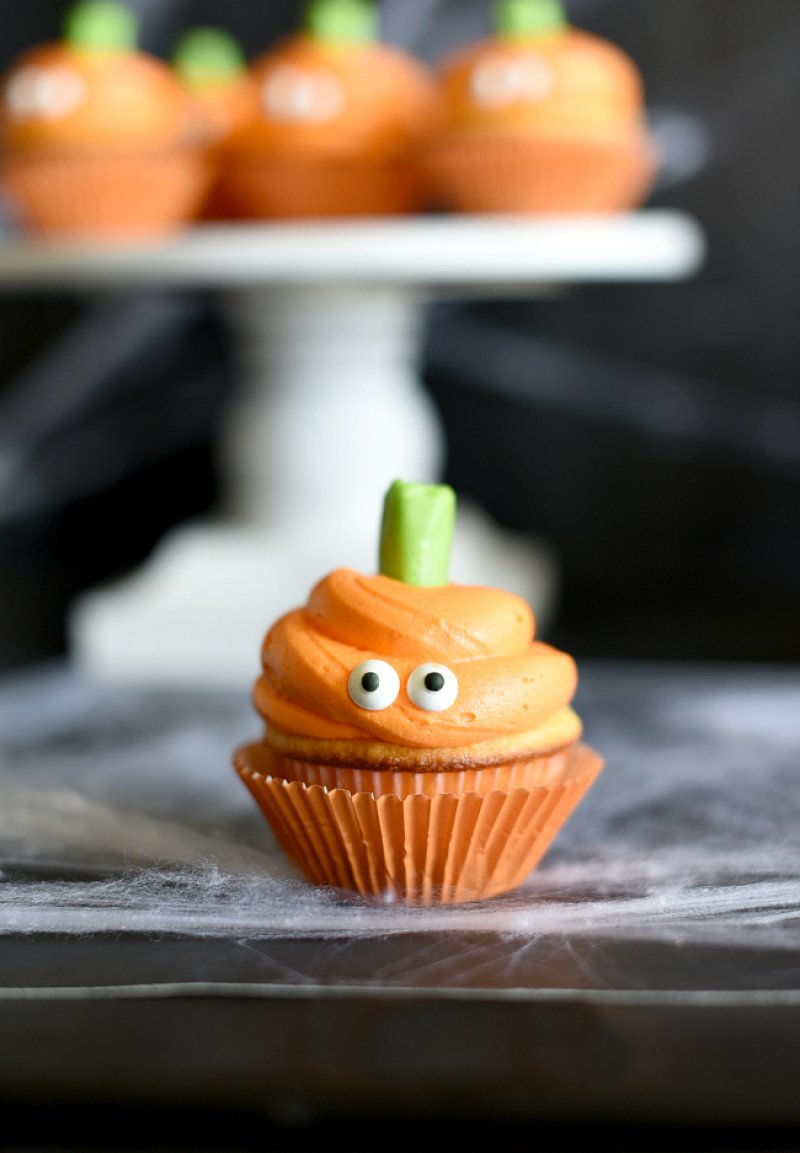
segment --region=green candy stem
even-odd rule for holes
[[[561,0],[496,0],[494,7],[494,23],[498,36],[509,39],[527,39],[561,32],[567,25],[566,14]]]
[[[378,35],[378,20],[374,0],[312,0],[305,10],[304,27],[314,38],[328,43],[341,45],[366,43],[376,40]]]
[[[110,0],[80,0],[68,10],[65,21],[63,39],[70,47],[84,51],[105,52],[130,51],[137,47],[139,32],[139,24],[135,13],[123,4]]]
[[[235,39],[222,29],[204,26],[187,30],[178,40],[172,55],[172,64],[182,81],[190,88],[197,89],[214,86],[238,78],[246,72],[246,63],[244,55]]]
[[[421,587],[442,586],[448,584],[450,555],[454,530],[456,500],[454,490],[449,486],[395,480],[384,497],[380,547],[380,573],[410,585]]]

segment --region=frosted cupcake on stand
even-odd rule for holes
[[[635,209],[647,199],[660,161],[646,119],[642,74],[630,56],[610,41],[572,26],[560,0],[501,0],[493,6],[494,24],[491,36],[458,49],[439,64],[438,75],[443,111],[442,126],[424,155],[431,200],[441,208],[464,212],[567,213],[609,213]]]
[[[238,215],[236,208],[227,195],[224,186],[225,146],[250,116],[253,102],[252,83],[246,59],[237,41],[223,29],[212,26],[199,26],[186,30],[178,40],[173,51],[171,63],[191,102],[192,134],[207,156],[213,173],[213,180],[200,215],[202,220],[217,221],[229,219]]]
[[[169,65],[137,48],[138,26],[135,16],[125,5],[109,0],[81,0],[69,10],[62,40],[36,46],[23,53],[3,78],[0,96],[0,173],[6,194],[23,227],[39,235],[88,238],[156,237],[172,232],[193,220],[211,179],[205,154],[192,140],[190,101]]]
[[[343,217],[406,214],[422,207],[424,191],[416,161],[419,148],[434,125],[439,105],[434,80],[426,67],[413,56],[379,39],[376,6],[369,0],[313,0],[306,9],[303,27],[262,54],[250,67],[254,86],[252,115],[227,146],[226,183],[245,214],[254,217]]]

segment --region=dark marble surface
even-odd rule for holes
[[[93,684],[72,668],[56,663],[0,680],[0,1018],[6,1042],[0,1049],[0,1101],[63,1101],[237,1106],[273,1118],[404,1114],[582,1120],[800,1125],[800,668],[593,663],[583,666],[577,703],[588,739],[606,758],[605,770],[533,875],[513,894],[468,906],[424,910],[386,905],[307,885],[286,862],[230,764],[231,749],[259,731],[248,692],[176,691]]]

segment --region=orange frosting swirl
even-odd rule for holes
[[[341,567],[322,579],[312,591],[306,606],[285,614],[269,629],[262,647],[263,672],[254,685],[254,705],[267,724],[292,735],[339,740],[372,740],[419,748],[455,748],[533,730],[570,705],[577,685],[577,669],[571,656],[534,639],[534,617],[528,604],[514,593],[492,588],[472,586],[415,587],[382,575],[366,575]],[[370,658],[388,662],[399,675],[400,693],[389,707],[374,712],[358,706],[348,694],[348,680],[353,669]],[[437,662],[450,668],[459,681],[456,701],[445,711],[431,713],[414,705],[405,687],[413,670],[425,662]]]

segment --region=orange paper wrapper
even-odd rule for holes
[[[404,165],[334,162],[315,163],[311,162],[283,163],[277,160],[252,157],[230,159],[221,179],[223,193],[245,218],[309,218],[408,215],[418,210],[422,204],[424,184],[421,174],[414,169]]]
[[[21,216],[23,226],[45,236],[101,238],[158,237],[174,232],[194,219],[201,207],[214,175],[207,159],[199,150],[178,149],[169,152],[75,155],[9,156],[2,163],[2,182]]]
[[[282,848],[311,882],[411,905],[457,904],[485,899],[515,889],[535,867],[603,767],[603,760],[591,747],[575,744],[561,753],[529,760],[530,774],[525,784],[525,761],[508,767],[507,787],[493,787],[493,769],[421,774],[388,773],[400,787],[398,792],[353,790],[274,775],[277,765],[299,766],[303,764],[275,754],[261,742],[240,747],[234,755],[235,767],[261,809]],[[336,773],[334,767],[306,765],[308,780],[314,781],[321,768]],[[411,786],[420,776],[428,779],[424,792]],[[381,778],[381,772],[367,772],[367,777]]]
[[[496,212],[542,214],[611,214],[632,210],[643,204],[652,189],[659,163],[656,150],[648,141],[607,143],[564,138],[543,138],[529,141],[514,137],[483,139],[462,138],[442,143],[428,154],[424,161],[430,200],[443,208],[470,213]]]

